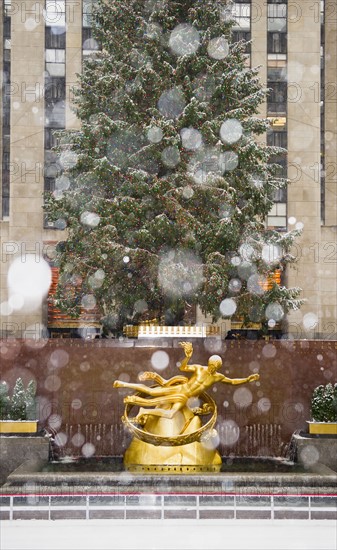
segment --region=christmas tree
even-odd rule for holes
[[[286,185],[272,159],[281,150],[266,145],[256,137],[267,131],[268,123],[256,115],[266,93],[258,80],[258,69],[247,67],[244,42],[231,42],[231,22],[226,1],[196,0],[113,0],[109,2],[96,2],[93,33],[101,48],[85,62],[75,94],[76,113],[81,122],[81,131],[61,131],[59,150],[63,173],[56,181],[56,191],[45,199],[48,218],[67,228],[67,240],[58,245],[60,280],[57,296],[59,307],[76,316],[81,306],[87,309],[98,307],[106,323],[112,324],[127,318],[137,321],[149,312],[166,322],[178,322],[189,304],[197,304],[215,319],[237,315],[247,323],[259,321],[272,325],[284,318],[285,313],[300,306],[299,289],[268,282],[272,273],[294,261],[289,251],[297,232],[283,234],[266,229],[265,219],[272,206],[276,190]]]

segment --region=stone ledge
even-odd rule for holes
[[[329,468],[332,472],[337,473],[337,436],[316,435],[294,434],[293,438],[296,448],[297,461],[307,467],[312,467],[316,464],[322,464]]]
[[[28,460],[39,459],[44,461],[48,461],[49,455],[49,436],[29,435],[6,435],[2,434],[0,437],[0,484],[4,483],[9,475],[24,462]]]

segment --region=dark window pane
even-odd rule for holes
[[[50,101],[56,100],[60,100],[65,99],[65,77],[48,77],[45,82],[45,93],[46,107]]]
[[[3,165],[2,167],[3,171],[9,171],[10,167],[10,153],[8,152],[4,152],[3,155]]]
[[[268,81],[268,88],[270,88],[267,98],[267,107],[268,113],[286,113],[287,93],[287,82],[272,82]]]
[[[3,30],[3,38],[11,38],[11,18],[7,16],[4,17]]]
[[[45,144],[44,149],[49,150],[55,147],[59,144],[59,138],[54,134],[57,130],[57,128],[45,128]]]
[[[276,131],[272,131],[267,133],[267,144],[271,146],[274,146],[286,148],[287,146],[287,132],[284,131],[280,132]]]
[[[8,128],[10,127],[10,106],[8,102],[5,103],[3,107],[3,127]]]
[[[46,27],[45,32],[45,45],[46,49],[55,48],[61,49],[65,49],[66,43],[66,36],[64,27]]]
[[[285,188],[281,188],[283,189],[278,189],[274,191],[274,194],[273,199],[275,203],[286,203],[287,201],[287,189]]]
[[[82,41],[83,43],[87,40],[91,39],[93,36],[92,32],[92,28],[88,27],[84,27],[83,29],[82,27]]]
[[[267,49],[268,53],[284,53],[284,55],[287,51],[287,34],[283,32],[268,32],[268,47]]]
[[[9,216],[9,198],[3,195],[2,200],[2,217],[6,217]]]
[[[288,80],[287,79],[287,72],[286,67],[273,67],[267,69],[267,75],[268,81],[272,82],[276,82],[280,81],[280,82]]]
[[[44,177],[44,190],[47,192],[53,192],[55,189],[55,178]]]

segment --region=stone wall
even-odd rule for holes
[[[155,370],[166,378],[179,373],[177,364],[185,355],[175,340],[152,341],[132,340],[122,342],[111,340],[4,340],[0,341],[1,380],[6,380],[11,388],[20,375],[26,384],[33,377],[37,382],[39,428],[53,434],[56,442],[55,451],[57,455],[122,455],[130,439],[121,422],[123,411],[123,397],[129,392],[111,387],[115,379],[136,382],[139,373],[146,370]],[[306,422],[310,417],[310,399],[313,388],[318,384],[337,381],[336,341],[291,341],[287,340],[225,341],[209,338],[195,342],[191,363],[206,364],[210,355],[219,354],[223,359],[222,373],[231,378],[243,378],[255,372],[260,372],[260,381],[238,386],[218,384],[209,390],[218,407],[217,430],[220,438],[219,449],[222,455],[261,456],[285,456],[293,432],[306,429]]]
[[[0,435],[0,485],[6,481],[7,476],[17,468],[24,462],[28,460],[36,460],[47,461],[49,457],[49,439],[47,436],[41,437],[33,435],[17,436],[8,436]]]

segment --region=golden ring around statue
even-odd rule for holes
[[[144,442],[157,446],[175,446],[186,445],[200,440],[202,436],[211,431],[213,428],[217,418],[217,408],[215,402],[206,392],[202,392],[199,397],[204,403],[209,405],[212,416],[205,424],[195,431],[187,434],[182,434],[172,437],[168,437],[157,435],[140,428],[131,421],[129,417],[129,414],[131,410],[135,405],[131,403],[126,404],[122,420],[132,434],[138,439]],[[138,391],[135,395],[141,395]]]

